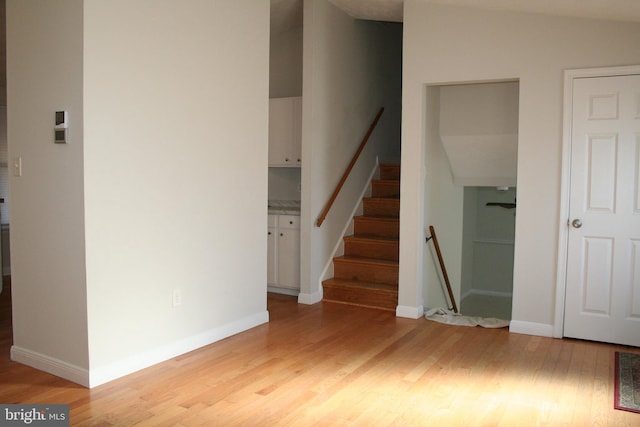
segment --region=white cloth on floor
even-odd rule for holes
[[[508,327],[511,321],[494,318],[487,318],[471,316],[465,316],[443,308],[434,308],[426,311],[425,316],[426,319],[446,324],[466,326],[472,327],[479,326],[486,328],[499,328]]]

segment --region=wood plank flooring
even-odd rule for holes
[[[0,297],[0,403],[66,403],[71,405],[71,424],[83,426],[193,426],[331,426],[338,425],[373,426],[640,426],[640,415],[613,409],[613,355],[616,350],[640,353],[640,349],[589,342],[552,339],[507,333],[506,329],[495,330],[444,325],[424,320],[399,319],[389,312],[328,303],[311,306],[298,305],[294,297],[270,294],[268,300],[270,323],[90,390],[9,360],[11,339],[8,294],[5,290]]]

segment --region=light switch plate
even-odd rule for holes
[[[16,157],[14,158],[13,167],[13,172],[14,176],[19,177],[23,176],[22,175],[22,161],[21,157]]]

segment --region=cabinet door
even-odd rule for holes
[[[292,98],[292,114],[293,124],[291,146],[291,157],[297,167],[301,166],[301,150],[302,128],[302,97]]]
[[[269,102],[269,166],[299,167],[301,162],[301,97],[289,97],[287,98],[272,98]]]
[[[277,248],[278,244],[277,231],[277,227],[273,226],[268,226],[268,239],[267,270],[267,285],[277,285],[278,281],[278,277],[277,272],[278,268],[277,261]]]
[[[278,223],[278,286],[285,288],[299,289],[300,279],[300,241],[299,216],[280,215]]]
[[[292,165],[291,150],[293,134],[293,105],[290,98],[272,98],[269,102],[269,165],[282,166]]]
[[[278,239],[278,285],[281,287],[299,289],[300,275],[300,265],[299,246],[300,234],[299,230],[291,229],[280,229]]]

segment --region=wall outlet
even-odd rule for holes
[[[181,289],[179,288],[174,288],[172,292],[172,307],[175,308],[181,305],[182,300]]]

